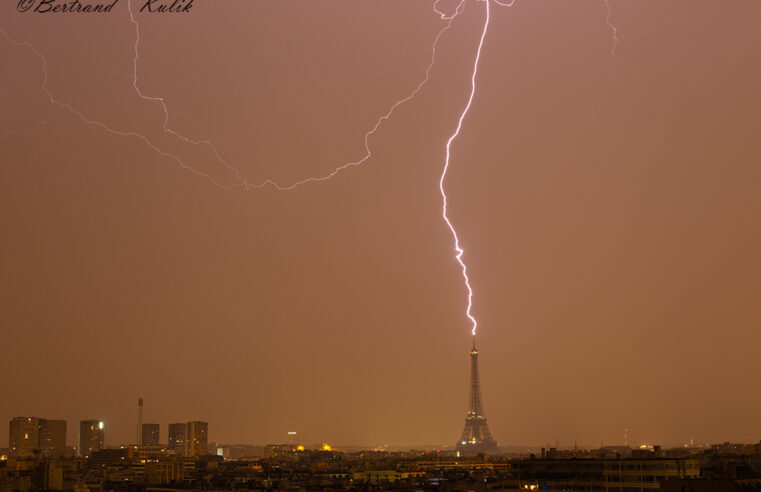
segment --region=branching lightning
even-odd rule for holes
[[[459,15],[460,9],[463,4],[466,0],[460,0],[460,1],[453,14],[449,15],[439,9],[438,5],[442,0],[435,0],[433,6],[433,11],[438,14],[441,19],[446,20],[450,20]]]
[[[92,119],[69,104],[56,98],[48,87],[48,73],[47,60],[41,51],[29,42],[15,40],[0,26],[0,32],[12,44],[30,49],[41,61],[43,76],[42,88],[52,104],[64,108],[88,125],[96,126],[115,136],[138,138],[150,149],[160,155],[173,160],[181,167],[209,180],[216,186],[225,189],[242,189],[246,190],[259,189],[269,186],[281,191],[289,191],[309,183],[317,183],[327,181],[346,169],[363,164],[372,157],[370,138],[376,133],[383,123],[391,117],[398,107],[408,102],[418,95],[429,80],[431,72],[436,62],[437,46],[444,33],[450,29],[455,18],[461,14],[466,0],[460,0],[453,13],[447,14],[438,9],[437,5],[442,0],[435,0],[434,10],[445,23],[435,36],[431,48],[431,56],[423,77],[406,96],[394,102],[385,113],[378,117],[375,123],[363,136],[364,155],[359,159],[343,163],[324,175],[306,178],[288,185],[282,185],[272,179],[267,179],[258,184],[252,183],[245,179],[236,168],[223,158],[222,153],[228,151],[217,146],[210,140],[194,140],[169,127],[170,110],[162,97],[146,95],[139,86],[138,69],[141,37],[140,26],[133,13],[131,0],[127,0],[127,7],[130,19],[135,28],[134,48],[130,78],[135,92],[140,99],[157,104],[163,113],[163,131],[168,134],[190,145],[207,147],[213,154],[217,162],[232,172],[236,180],[233,184],[224,184],[210,175],[192,167],[176,154],[162,149],[146,135],[136,131],[126,131],[118,130],[106,123]],[[11,130],[6,136],[18,133]]]
[[[426,68],[424,77],[410,93],[405,97],[393,103],[387,112],[379,117],[373,127],[365,133],[363,138],[365,153],[359,160],[348,162],[335,168],[329,173],[320,177],[310,177],[297,182],[289,186],[281,186],[271,180],[267,180],[256,187],[260,188],[269,184],[280,190],[292,190],[304,184],[322,182],[331,179],[339,173],[349,168],[361,165],[369,159],[372,155],[369,143],[369,138],[375,134],[385,120],[389,119],[397,108],[412,99],[419,93],[430,78],[430,74],[435,64],[438,44],[442,36],[451,26],[455,18],[461,13],[465,0],[460,0],[453,14],[447,15],[437,9],[436,6],[440,0],[436,0],[434,4],[434,11],[443,19],[447,21],[445,25],[437,34],[432,44],[430,62]]]
[[[48,86],[49,79],[48,62],[44,54],[31,43],[14,39],[0,26],[0,32],[11,44],[28,49],[41,61],[42,75],[41,87],[51,105],[64,109],[88,125],[95,126],[114,136],[137,139],[152,151],[177,163],[180,167],[208,180],[217,187],[228,190],[235,189],[250,190],[270,187],[282,191],[293,190],[305,184],[328,181],[343,171],[366,163],[372,156],[370,139],[398,108],[416,97],[428,82],[436,62],[438,45],[445,32],[449,30],[456,18],[462,13],[467,0],[460,0],[453,12],[448,13],[439,8],[440,0],[434,0],[432,10],[445,23],[434,38],[430,50],[430,58],[423,77],[406,96],[393,102],[390,106],[363,135],[364,154],[358,159],[335,166],[331,171],[321,175],[304,178],[291,184],[280,184],[271,178],[257,184],[250,182],[223,157],[223,153],[238,153],[232,150],[220,147],[208,139],[192,139],[169,126],[170,110],[163,97],[147,95],[141,88],[138,77],[141,37],[140,27],[132,8],[132,0],[127,0],[127,9],[135,34],[132,60],[131,85],[140,100],[157,105],[163,113],[162,129],[164,133],[186,144],[207,148],[213,155],[217,163],[225,167],[235,177],[232,184],[221,182],[216,178],[189,165],[177,154],[163,149],[146,135],[137,131],[120,130],[107,123],[90,118],[72,105],[57,98]],[[465,251],[453,223],[448,214],[448,199],[445,185],[452,160],[452,146],[462,131],[464,122],[472,107],[477,88],[477,80],[482,53],[490,24],[492,6],[512,7],[516,0],[474,0],[484,4],[484,19],[473,61],[470,79],[470,90],[464,106],[459,114],[455,128],[446,141],[444,162],[439,181],[439,187],[442,203],[441,215],[452,236],[455,257],[460,269],[467,295],[465,314],[470,323],[471,333],[475,337],[478,327],[478,322],[472,311],[474,294],[464,256]],[[611,34],[610,54],[612,66],[603,86],[616,75],[618,65],[617,52],[619,41],[619,32],[612,20],[613,14],[609,0],[601,0],[607,10],[605,21]],[[58,112],[52,116],[24,131],[11,130],[0,135],[0,139],[34,133],[54,119],[62,115]]]
[[[223,184],[213,177],[188,165],[176,154],[162,149],[143,134],[135,131],[124,131],[116,129],[103,122],[91,119],[71,105],[56,98],[48,87],[48,63],[43,53],[30,43],[13,39],[1,26],[0,31],[6,39],[14,45],[28,48],[40,59],[43,72],[42,88],[52,104],[67,110],[88,125],[96,126],[115,136],[136,138],[158,154],[173,160],[181,167],[207,179],[216,186],[225,189],[256,189],[269,186],[282,191],[292,190],[304,184],[327,181],[346,169],[364,164],[372,155],[369,140],[377,131],[384,121],[390,118],[397,108],[417,96],[428,81],[436,60],[438,42],[462,11],[466,0],[460,0],[452,14],[447,14],[438,7],[441,0],[434,0],[433,10],[445,23],[435,36],[431,48],[431,57],[422,79],[409,94],[393,103],[388,110],[377,119],[373,127],[366,131],[363,138],[365,153],[360,159],[344,163],[323,176],[306,178],[289,185],[281,185],[270,178],[259,184],[251,184],[221,155],[225,150],[218,147],[210,140],[194,140],[169,127],[170,110],[162,97],[146,95],[139,86],[138,69],[141,37],[139,24],[133,14],[131,0],[127,0],[127,4],[130,20],[135,28],[134,54],[132,60],[132,72],[130,76],[135,92],[140,99],[157,104],[163,113],[163,131],[188,144],[207,147],[214,155],[216,160],[235,175],[236,182],[232,184]],[[470,90],[465,106],[459,114],[456,127],[446,142],[446,155],[439,183],[439,189],[442,199],[442,217],[453,237],[456,260],[460,267],[467,292],[467,306],[465,314],[471,324],[471,334],[476,335],[478,324],[472,312],[473,292],[467,272],[467,266],[463,258],[464,252],[454,225],[448,215],[448,203],[445,187],[445,183],[451,162],[451,146],[460,134],[465,119],[470,111],[476,92],[476,83],[481,56],[490,23],[491,11],[491,2],[498,6],[512,7],[516,0],[477,0],[485,5],[485,16],[472,67]],[[610,23],[610,9],[607,23],[613,28],[615,42],[617,41],[615,28]]]
[[[56,98],[48,87],[48,81],[49,77],[46,58],[33,44],[23,41],[18,41],[14,39],[0,26],[0,33],[11,43],[17,46],[28,48],[40,59],[43,71],[43,80],[41,86],[51,104],[65,109],[70,113],[89,125],[97,126],[112,135],[123,137],[133,137],[139,139],[148,147],[160,155],[174,160],[179,166],[207,179],[220,188],[231,189],[237,185],[225,185],[219,182],[212,177],[185,164],[180,157],[173,153],[162,150],[158,147],[146,136],[137,132],[116,130],[105,123],[91,119],[71,105]]]
[[[134,56],[132,60],[133,68],[131,76],[132,81],[132,85],[137,95],[142,99],[149,101],[158,103],[162,110],[164,115],[163,120],[163,131],[189,144],[196,145],[205,145],[211,150],[217,161],[221,163],[233,173],[237,180],[237,186],[248,188],[249,184],[240,174],[238,170],[231,165],[221,156],[220,149],[215,146],[210,140],[193,140],[177,132],[169,127],[169,118],[170,112],[163,98],[154,96],[148,96],[143,93],[138,84],[138,68],[139,48],[141,39],[140,34],[140,26],[134,16],[131,0],[127,0],[127,8],[131,21],[135,28]]]

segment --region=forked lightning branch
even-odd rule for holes
[[[465,316],[469,323],[471,335],[475,336],[479,324],[472,312],[474,294],[470,280],[462,246],[455,227],[448,215],[448,202],[445,185],[448,171],[452,163],[452,147],[463,128],[476,94],[479,65],[490,25],[492,6],[512,7],[516,0],[460,0],[451,12],[445,12],[440,6],[441,0],[434,0],[432,10],[444,23],[435,36],[430,49],[431,56],[422,78],[406,96],[393,102],[387,111],[379,116],[374,125],[363,134],[364,154],[358,158],[338,164],[326,173],[307,177],[292,183],[279,183],[270,178],[258,183],[252,183],[224,157],[225,151],[211,141],[194,139],[173,129],[170,124],[170,110],[162,97],[147,95],[140,88],[138,73],[140,58],[140,27],[138,13],[188,13],[195,0],[142,0],[133,4],[132,0],[126,0],[124,4],[135,32],[131,80],[136,97],[155,104],[163,121],[163,132],[185,144],[210,151],[221,173],[226,173],[229,177],[223,178],[200,170],[186,163],[181,155],[163,148],[146,132],[121,129],[114,123],[93,118],[59,97],[54,88],[49,87],[48,63],[43,51],[27,41],[14,39],[0,25],[0,32],[12,44],[29,50],[40,60],[43,77],[41,88],[52,105],[71,114],[84,123],[116,136],[136,140],[161,156],[173,161],[182,168],[206,179],[217,187],[230,190],[253,190],[270,187],[280,191],[289,191],[311,183],[318,183],[332,179],[344,170],[367,163],[372,157],[370,140],[384,122],[390,118],[398,107],[412,100],[421,92],[428,81],[436,60],[439,41],[457,18],[461,16],[467,4],[481,7],[483,21],[474,45],[473,60],[470,66],[470,90],[463,98],[463,107],[455,118],[456,123],[448,139],[443,143],[446,153],[438,185],[442,201],[442,218],[452,235],[455,260],[460,268],[466,292]],[[88,3],[78,0],[65,1],[55,0],[19,0],[17,9],[22,12],[82,12],[105,13],[114,11],[120,0],[107,3]],[[614,41],[613,55],[618,32],[611,22],[611,12],[608,0],[602,0],[607,12],[605,21],[611,29]],[[13,129],[4,136],[17,135],[25,132]],[[46,123],[41,122],[34,131]]]

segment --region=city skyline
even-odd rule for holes
[[[35,456],[38,451],[41,456],[54,459],[63,456],[67,448],[73,449],[78,457],[82,451],[83,436],[88,426],[93,431],[99,431],[96,440],[102,438],[100,446],[96,451],[103,449],[115,449],[135,446],[135,442],[118,442],[113,439],[109,442],[106,421],[98,419],[88,419],[77,422],[79,430],[74,436],[67,432],[67,421],[37,417],[17,416],[10,420],[8,447],[0,446],[0,450],[6,450],[14,457],[18,456],[28,458]],[[202,425],[200,443],[207,442],[203,449],[211,445],[228,446],[232,445],[263,446],[272,445],[307,446],[311,449],[319,449],[328,443],[320,441],[293,440],[293,435],[299,433],[292,430],[287,432],[279,440],[247,442],[208,440],[208,423],[199,420],[183,423],[170,423],[162,425],[153,423],[143,424],[152,428],[155,437],[160,432],[159,427],[164,429],[166,439],[150,440],[137,446],[163,448],[183,456],[197,456],[204,454],[196,450],[197,445],[189,445],[186,438],[193,423]],[[632,437],[632,429],[622,429],[622,442],[594,443],[583,441],[575,441],[571,443],[562,443],[558,440],[541,443],[499,443],[501,449],[512,453],[543,449],[574,450],[588,450],[610,448],[646,449],[652,451],[654,447],[661,448],[709,448],[732,443],[728,440],[717,440],[716,442],[700,441],[691,438],[683,442],[667,442],[659,440],[645,442]],[[409,449],[461,451],[458,440],[453,446],[449,443],[418,443],[414,445],[397,444],[383,449],[396,451]],[[18,424],[23,421],[32,423],[28,442],[32,444],[18,450],[14,443],[21,441]],[[362,449],[370,450],[379,448],[375,444],[363,443],[332,443],[330,448],[355,450]],[[55,432],[58,440],[53,446],[44,444],[54,439],[46,429],[49,424],[57,425],[59,430]],[[746,438],[733,444],[755,446],[759,442],[753,442]],[[176,435],[173,426],[180,426],[182,434],[178,445]]]
[[[159,423],[162,444],[168,441],[168,424],[208,421],[211,442],[281,443],[294,428],[305,442],[377,446],[454,445],[468,407],[470,320],[466,314],[469,298],[442,212],[441,178],[448,150],[447,211],[464,250],[478,328],[481,383],[492,437],[502,446],[623,443],[625,428],[636,444],[758,442],[761,437],[761,376],[755,364],[761,345],[761,228],[761,149],[758,145],[761,73],[760,3],[735,1],[726,9],[705,0],[543,2],[390,0],[317,2],[229,0],[223,8],[197,0],[191,13],[171,16],[137,13],[138,3],[120,0],[111,12],[97,15],[21,12],[15,2],[0,5],[0,60],[10,69],[0,86],[0,321],[4,351],[0,366],[4,381],[0,422],[29,415],[66,421],[69,443],[85,418],[106,422],[105,446],[137,442],[136,400],[145,398],[144,423]],[[361,159],[372,151],[363,163],[293,190],[227,188],[236,182],[293,184]],[[223,164],[205,140],[222,149]]]

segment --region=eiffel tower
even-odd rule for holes
[[[460,439],[456,444],[457,451],[464,455],[473,455],[481,453],[493,453],[497,451],[497,444],[493,439],[487,425],[486,418],[483,410],[481,394],[478,361],[478,353],[475,343],[475,336],[473,336],[473,347],[470,352],[471,362],[470,400],[469,407],[465,420],[465,426]]]

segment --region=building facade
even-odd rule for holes
[[[192,457],[202,456],[207,454],[208,438],[208,422],[192,421],[187,423],[187,429],[186,434],[187,438],[186,443],[186,452],[185,456]]]
[[[10,420],[9,429],[9,449],[8,453],[10,457],[25,458],[30,458],[35,456],[39,451],[39,429],[40,419],[35,417],[16,417]]]
[[[186,451],[186,423],[170,423],[168,427],[168,449],[176,453],[176,454],[184,456]]]
[[[46,458],[58,459],[64,457],[66,453],[67,421],[63,420],[56,420],[40,419],[39,428],[39,448],[42,456]]]
[[[38,456],[57,459],[65,456],[66,448],[67,424],[65,420],[52,420],[33,417],[15,417],[10,421],[9,432],[9,457],[29,458]]]
[[[143,446],[158,446],[160,441],[160,425],[152,423],[142,423],[142,429],[141,436],[142,440],[139,444]]]
[[[104,448],[105,434],[105,425],[103,421],[99,420],[85,420],[80,421],[79,432],[79,446],[78,451],[80,456],[85,457],[90,456],[93,452],[97,452]]]
[[[208,438],[208,423],[200,421],[193,421],[185,423],[177,423],[169,424],[169,440],[168,445],[169,449],[177,454],[188,457],[193,457],[202,456],[207,454]]]

